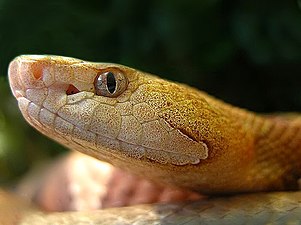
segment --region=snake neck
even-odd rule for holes
[[[228,111],[230,116],[244,127],[247,132],[251,132],[254,139],[253,155],[254,163],[253,162],[254,168],[251,172],[250,176],[252,180],[263,180],[269,183],[267,186],[269,190],[289,189],[294,190],[299,188],[298,181],[301,175],[301,167],[300,163],[301,157],[301,116],[296,114],[264,115],[260,115],[237,108],[233,108]],[[258,183],[263,183],[262,181]]]
[[[272,175],[277,174],[281,177],[286,189],[294,189],[299,187],[297,182],[301,175],[301,167],[300,163],[301,157],[301,117],[296,115],[292,116],[290,115],[264,116],[263,129],[258,130],[256,137],[256,143],[255,143],[257,155],[256,161],[265,171],[267,166],[271,166],[268,170]],[[269,161],[265,162],[266,158]]]

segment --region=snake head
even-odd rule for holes
[[[105,148],[104,158],[112,159],[112,155],[106,156],[107,153],[112,154],[116,157],[129,157],[139,159],[145,158],[161,163],[168,163],[181,165],[189,163],[196,164],[208,156],[207,147],[203,142],[194,141],[189,137],[166,121],[166,109],[173,104],[171,88],[177,88],[168,86],[169,83],[147,74],[121,65],[100,63],[93,63],[67,57],[51,56],[24,55],[18,57],[12,61],[9,67],[9,76],[11,88],[14,95],[18,100],[20,109],[28,122],[43,133],[69,146],[83,151],[98,152],[100,148]],[[182,151],[189,145],[188,151]]]
[[[241,143],[240,136],[246,140],[245,135],[225,115],[207,95],[188,86],[167,81],[154,76],[122,65],[106,63],[95,63],[67,57],[43,55],[24,55],[16,58],[9,65],[9,79],[12,91],[18,102],[20,110],[27,121],[39,131],[69,148],[85,153],[141,175],[151,171],[148,176],[157,180],[164,178],[167,183],[177,183],[181,186],[189,186],[195,175],[195,170],[199,170],[203,177],[197,181],[201,183],[208,183],[207,170],[215,176],[221,171],[233,171],[231,166],[244,161],[237,160],[229,166],[226,158],[237,150],[241,151]],[[213,161],[216,157],[222,159]],[[242,157],[248,157],[247,153]],[[243,145],[249,147],[248,143]],[[234,134],[237,138],[233,139]]]

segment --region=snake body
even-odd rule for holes
[[[189,86],[164,80],[150,74],[121,65],[104,63],[93,63],[67,57],[53,56],[23,55],[14,59],[9,65],[9,78],[12,91],[18,101],[19,107],[24,117],[31,125],[44,134],[70,148],[110,163],[115,166],[157,182],[209,194],[229,194],[247,192],[297,190],[301,169],[301,118],[296,115],[276,116],[265,116],[232,106]],[[275,195],[270,194],[272,200],[262,204],[279,204],[283,206],[280,211],[286,216],[288,212],[295,213],[300,207],[300,194],[296,193],[288,195],[282,193]],[[217,205],[226,210],[233,219],[239,208],[231,207],[232,202],[239,202],[239,196],[233,200],[221,200]],[[250,200],[255,206],[253,213],[263,213],[263,217],[269,215],[269,210],[259,202],[270,198],[261,197],[255,201]],[[215,202],[202,202],[193,209],[196,214],[202,215],[203,208]],[[240,201],[248,201],[248,197],[242,197]],[[297,221],[299,217],[290,217]],[[152,212],[155,208],[149,208]]]

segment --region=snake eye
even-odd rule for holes
[[[123,92],[126,88],[128,83],[127,79],[124,75],[124,74],[118,71],[108,71],[106,72],[102,72],[97,75],[94,81],[94,83],[95,91],[96,95],[110,97],[116,97],[123,93]]]

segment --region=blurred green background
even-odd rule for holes
[[[10,60],[20,54],[52,54],[70,56],[92,61],[106,61],[120,63],[162,76],[169,79],[187,83],[206,91],[213,95],[233,104],[260,112],[285,111],[301,111],[300,73],[301,69],[301,12],[297,1],[217,0],[188,0],[184,1],[168,0],[152,1],[130,0],[95,1],[63,0],[59,1],[17,0],[0,0],[0,157],[0,183],[5,183],[23,174],[37,161],[57,154],[63,150],[38,134],[25,124],[18,111],[15,100],[11,96],[7,81],[7,67]]]

